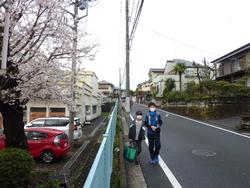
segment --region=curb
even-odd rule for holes
[[[123,159],[123,162],[125,167],[126,185],[127,188],[147,188],[147,185],[145,179],[143,175],[142,170],[140,165],[136,165],[133,163],[128,162]],[[121,111],[122,122],[123,138],[123,145],[128,144],[128,131],[129,129],[128,122],[126,114],[125,115],[123,111]],[[122,149],[124,148],[120,148]],[[124,150],[120,150],[122,151]]]

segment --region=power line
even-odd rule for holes
[[[172,41],[181,45],[194,49],[198,51],[205,52],[205,53],[217,56],[219,56],[218,54],[202,49],[188,44],[175,39],[159,32],[152,29],[148,27],[140,25],[140,27],[144,28],[144,29],[148,30],[157,35]]]
[[[120,16],[119,29],[120,27],[119,32],[119,44],[121,44],[122,28],[123,30],[122,23],[123,15],[122,17],[123,11],[123,0],[120,0]],[[125,78],[126,75],[125,74],[126,69],[125,68],[125,64],[126,62],[125,61],[122,63],[121,70],[121,78],[122,78],[121,82],[121,86],[123,85]],[[122,59],[124,58],[125,60],[125,56],[124,52],[122,51],[121,50],[121,45],[117,45],[119,46],[119,51],[121,58],[122,56],[121,60]]]
[[[135,16],[134,22],[129,38],[129,44],[131,50],[132,43],[136,29],[137,29],[137,27],[141,13],[144,1],[145,0],[141,0],[140,5],[138,10],[137,8],[137,12]]]
[[[135,0],[133,2],[132,9],[130,17],[132,18],[134,10]]]

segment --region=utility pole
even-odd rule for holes
[[[125,105],[126,112],[130,112],[130,72],[129,68],[130,70],[129,63],[130,59],[129,55],[130,57],[129,50],[130,50],[129,43],[129,0],[126,0],[125,9],[125,17],[126,21],[125,19],[126,25],[126,107]]]
[[[72,57],[71,74],[71,92],[72,102],[75,103],[75,91],[76,73],[76,67],[77,59],[76,61],[77,55],[77,51],[76,53],[77,47],[77,37],[78,31],[77,33],[78,27],[78,0],[75,0],[74,4],[73,25],[73,29],[72,27],[73,33],[73,48]],[[74,131],[74,119],[75,113],[74,108],[73,110],[71,106],[69,120],[70,125],[69,130],[69,137],[71,143],[73,141]]]
[[[119,99],[120,101],[121,93],[121,68],[119,68]]]
[[[74,13],[72,14],[73,18],[73,25],[72,29],[73,33],[73,49],[72,56],[71,75],[71,92],[72,102],[75,103],[75,97],[76,93],[75,89],[76,79],[76,74],[77,56],[77,49],[78,31],[78,24],[79,20],[87,16],[88,14],[88,1],[90,0],[75,0],[74,5]],[[73,142],[74,132],[74,124],[75,110],[71,108],[70,111],[69,122],[70,126],[69,131],[69,136],[70,142]],[[83,16],[79,18],[78,15],[78,9],[79,7],[81,11],[82,10],[86,9],[86,15]]]
[[[0,69],[0,75],[4,75],[6,73],[7,65],[8,48],[9,34],[10,20],[9,3],[6,3],[5,8],[5,12],[4,25],[4,29],[2,45],[2,54],[1,52],[2,59]]]

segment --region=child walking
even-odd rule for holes
[[[159,162],[159,154],[161,146],[160,137],[160,129],[162,125],[162,121],[160,113],[157,110],[156,112],[156,107],[155,103],[151,102],[150,102],[148,106],[149,107],[149,111],[145,117],[144,124],[147,128],[147,134],[149,145],[149,151],[151,159],[150,162],[152,164],[158,164]]]
[[[137,152],[136,161],[135,159],[135,164],[138,165],[139,163],[140,156],[141,150],[141,143],[145,138],[145,130],[143,126],[143,115],[141,111],[137,111],[136,113],[136,117],[134,121],[130,127],[129,132],[129,138],[132,142],[134,147],[136,148]]]

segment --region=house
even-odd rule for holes
[[[164,74],[164,69],[160,68],[152,68],[149,70],[148,77],[149,75],[149,80],[152,81],[158,76]]]
[[[98,78],[93,71],[82,71],[78,73],[77,78],[75,89],[75,100],[77,109],[76,116],[81,118],[83,123],[88,115],[90,120],[100,116],[101,112],[102,94],[98,89]],[[67,105],[62,102],[52,101],[54,100],[40,100],[32,99],[26,104],[26,108],[24,116],[24,121],[27,122],[40,117],[59,116],[69,116],[69,110]]]
[[[211,62],[212,63],[217,65],[216,80],[223,80],[231,82],[233,82],[241,78],[246,75],[250,67],[250,43],[247,44],[241,47],[218,58]],[[247,86],[250,86],[250,78],[248,78],[247,82]]]
[[[104,95],[103,102],[103,103],[110,102],[111,102],[114,92],[114,85],[104,80],[99,82],[98,83],[98,88],[100,92]]]
[[[137,85],[137,100],[139,103],[143,103],[141,102],[145,103],[146,101],[150,101],[152,96],[151,93],[151,86],[152,82],[149,80],[147,81],[146,81]]]
[[[195,81],[193,82],[198,83],[197,72],[197,64],[195,64],[192,62],[186,60],[180,59],[174,59],[172,60],[167,60],[167,61],[163,70],[163,74],[162,72],[152,78],[152,84],[150,84],[155,86],[153,87],[156,87],[157,94],[156,97],[162,97],[165,86],[165,82],[167,79],[171,79],[175,80],[175,90],[178,91],[180,90],[180,86],[179,84],[180,80],[179,79],[179,75],[173,72],[174,66],[179,63],[181,63],[185,65],[186,66],[186,70],[182,75],[181,81],[182,79],[182,88],[189,82]],[[201,77],[203,77],[205,73],[205,67],[201,65],[199,65],[199,70],[198,70]],[[150,72],[149,70],[149,74],[150,76]],[[161,70],[163,69],[158,69]]]
[[[102,94],[99,90],[98,87],[98,78],[94,72],[90,71],[83,71],[78,73],[78,79],[76,84],[78,87],[78,97],[76,97],[76,103],[78,107],[77,116],[82,118],[81,119],[84,121],[88,115],[88,120],[92,120],[101,115]]]

